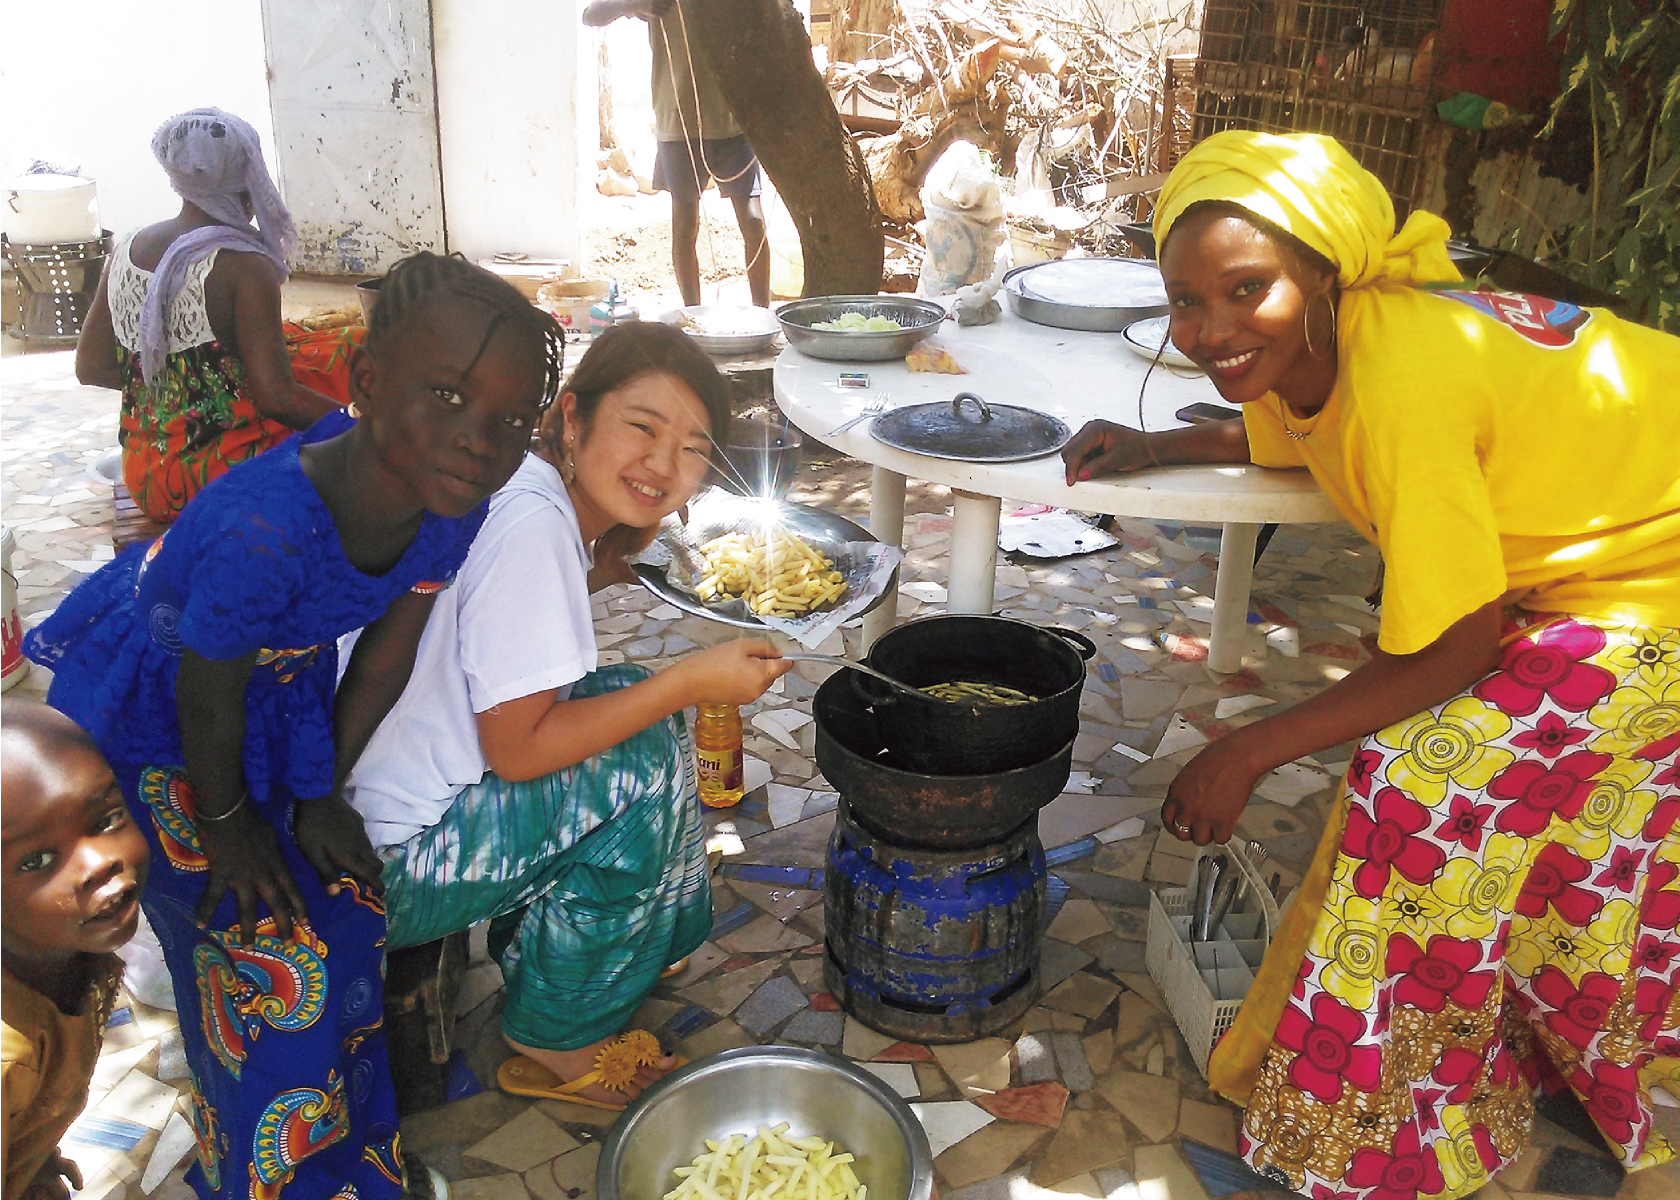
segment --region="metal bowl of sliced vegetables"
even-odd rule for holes
[[[595,1193],[598,1200],[701,1200],[720,1195],[728,1200],[765,1191],[793,1200],[930,1200],[934,1175],[930,1144],[916,1116],[895,1091],[854,1063],[816,1051],[782,1046],[750,1046],[713,1055],[669,1074],[640,1094],[611,1127],[598,1158]]]
[[[918,343],[936,331],[946,314],[941,304],[914,297],[890,295],[862,296],[818,296],[793,302],[778,310],[777,317],[790,344],[806,356],[829,361],[886,361],[903,357]]]

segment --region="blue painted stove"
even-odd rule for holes
[[[896,844],[866,828],[843,797],[829,845],[824,891],[826,931],[825,983],[844,1009],[867,1025],[906,1040],[941,1043],[966,1041],[993,1033],[1014,1021],[1038,998],[1038,958],[1046,917],[1047,872],[1035,815],[1003,839],[985,845],[953,850],[920,849]]]

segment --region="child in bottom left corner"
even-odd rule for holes
[[[4,1200],[57,1200],[84,1183],[75,1165],[61,1155],[58,1142],[85,1105],[104,1030],[121,978],[122,966],[115,953],[136,931],[149,857],[147,843],[131,817],[106,759],[80,727],[49,706],[7,699],[0,717],[0,862],[0,924],[3,928],[0,1049],[5,1123],[0,1161]]]

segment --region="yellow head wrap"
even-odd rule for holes
[[[1174,223],[1190,205],[1207,200],[1234,203],[1290,233],[1336,265],[1339,285],[1345,289],[1383,282],[1405,285],[1460,281],[1462,277],[1448,256],[1445,243],[1451,229],[1438,215],[1413,211],[1395,236],[1393,206],[1383,186],[1333,138],[1312,134],[1278,135],[1232,129],[1213,135],[1194,147],[1173,169],[1159,196],[1153,223],[1158,256]]]

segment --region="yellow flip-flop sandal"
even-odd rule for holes
[[[642,1030],[629,1030],[608,1041],[597,1055],[593,1070],[567,1083],[546,1067],[523,1055],[516,1055],[503,1062],[497,1073],[497,1083],[502,1090],[511,1094],[564,1101],[615,1112],[624,1110],[626,1101],[615,1104],[586,1097],[579,1093],[597,1083],[611,1091],[625,1092],[641,1067],[657,1064],[663,1057],[658,1041],[652,1034]]]

